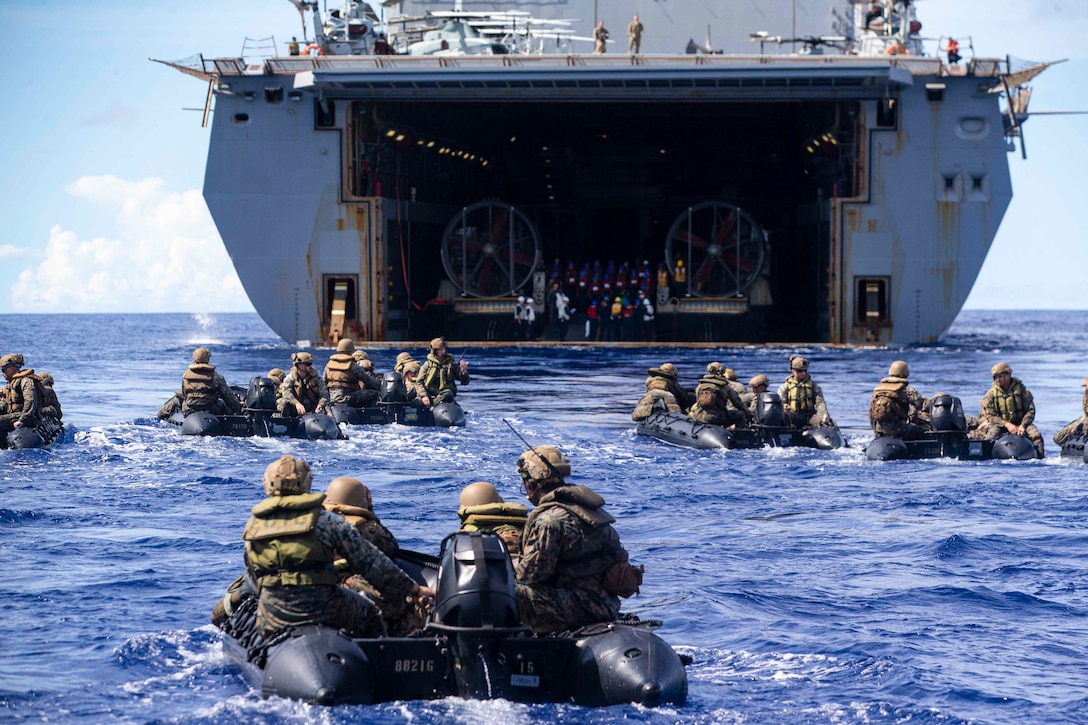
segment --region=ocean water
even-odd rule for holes
[[[28,366],[53,373],[68,427],[65,443],[47,451],[0,451],[0,555],[4,561],[0,605],[0,719],[8,721],[226,723],[526,723],[630,721],[652,723],[1084,723],[1088,717],[1088,466],[1060,458],[1049,436],[1078,415],[1088,352],[1088,312],[963,312],[941,346],[901,349],[743,347],[711,349],[467,348],[473,380],[460,395],[470,420],[463,430],[355,426],[344,441],[186,438],[153,417],[158,407],[177,387],[194,345],[207,345],[227,381],[239,385],[274,366],[287,367],[290,350],[253,315],[114,315],[0,316],[0,347],[26,354]],[[324,709],[282,700],[262,700],[245,683],[207,619],[213,601],[242,569],[240,533],[250,507],[261,499],[260,474],[271,460],[288,452],[312,463],[316,489],[338,475],[357,476],[373,489],[376,512],[406,548],[435,553],[443,536],[456,528],[457,492],[470,481],[489,480],[510,500],[521,500],[514,463],[522,448],[502,419],[506,418],[532,443],[556,443],[572,461],[575,483],[589,484],[606,498],[625,546],[648,571],[641,596],[625,601],[626,611],[666,621],[658,634],[691,657],[689,702],[683,707],[600,709],[455,699]],[[692,451],[635,435],[629,416],[650,367],[671,360],[689,385],[711,359],[735,368],[743,380],[761,372],[780,382],[791,352],[803,352],[852,446],[841,450]],[[902,358],[921,393],[952,392],[974,413],[995,361],[1006,359],[1035,395],[1038,425],[1049,442],[1047,459],[1027,462],[865,461],[868,394],[893,360]],[[390,369],[398,347],[372,350],[378,369]]]

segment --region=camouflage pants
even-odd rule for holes
[[[426,623],[428,611],[418,600],[405,598],[400,601],[386,598],[363,577],[359,575],[352,575],[342,582],[341,586],[355,592],[360,592],[368,596],[380,609],[389,636],[405,637],[412,632],[423,628]]]
[[[602,590],[592,590],[581,588],[564,588],[542,585],[526,585],[518,583],[516,587],[518,609],[522,621],[535,632],[545,633],[569,630],[596,623],[614,621],[619,614],[620,608],[619,598]]]
[[[968,437],[972,439],[995,440],[1009,434],[1003,425],[980,423],[979,427],[975,430],[970,432]],[[1045,458],[1044,442],[1043,438],[1039,430],[1032,424],[1025,426],[1025,435],[1031,442],[1035,446],[1037,458]]]
[[[787,419],[791,427],[796,429],[800,429],[808,427],[821,427],[821,417],[819,413],[814,412],[810,413],[806,412],[800,412],[789,410],[785,410]]]
[[[386,636],[386,629],[379,609],[372,601],[361,594],[338,586],[265,587],[261,592],[257,612],[257,626],[265,638],[283,627],[307,624],[319,624],[347,631],[351,636],[372,638]]]
[[[1083,435],[1085,427],[1086,417],[1082,417],[1066,425],[1057,433],[1053,437],[1053,441],[1060,446],[1064,445],[1072,436]]]
[[[721,409],[706,409],[696,403],[692,407],[688,414],[691,419],[698,422],[722,426],[734,426],[738,428],[746,427],[747,419],[744,413],[733,408]]]
[[[658,390],[651,390],[644,395],[638,402],[632,414],[632,420],[637,421],[644,420],[650,416],[658,401],[661,401],[661,407],[671,412],[679,413],[683,412],[674,395],[668,391]]]

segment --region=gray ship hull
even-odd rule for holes
[[[550,261],[641,260],[688,263],[692,278],[657,297],[656,340],[704,342],[805,341],[852,344],[931,343],[949,328],[971,289],[1012,195],[1005,126],[999,104],[1000,64],[982,59],[952,70],[935,58],[911,56],[658,54],[650,52],[704,25],[702,7],[655,40],[647,31],[642,54],[481,56],[454,58],[379,56],[273,58],[256,67],[221,58],[190,72],[213,82],[215,109],[203,194],[252,304],[273,330],[287,341],[329,342],[344,334],[363,340],[420,340],[442,333],[458,339],[507,339],[516,294],[544,299]],[[666,28],[663,8],[650,3],[641,18],[648,27]],[[574,14],[570,3],[544,4],[532,12]]]

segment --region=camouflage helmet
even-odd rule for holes
[[[5,367],[9,365],[13,365],[21,369],[25,362],[22,354],[16,354],[7,354],[0,358],[0,368]]]
[[[269,496],[278,496],[304,494],[310,492],[312,480],[310,468],[305,462],[290,455],[284,455],[266,468],[263,481],[265,494]]]
[[[358,359],[358,364],[363,370],[368,372],[372,372],[374,368],[373,362],[369,358]]]
[[[517,469],[522,476],[523,480],[543,482],[548,481],[560,481],[571,474],[570,463],[556,447],[548,445],[535,447],[522,453],[517,462]]]
[[[48,387],[53,387],[54,383],[54,379],[52,375],[44,372],[37,375],[40,382],[44,385]]]
[[[905,378],[909,378],[909,368],[906,362],[899,360],[892,362],[889,368],[888,373],[889,376]]]
[[[192,363],[205,364],[210,361],[211,354],[209,349],[205,347],[197,347],[192,354]]]
[[[991,369],[991,374],[992,378],[996,378],[999,374],[1008,372],[1010,375],[1012,371],[1010,366],[1004,362],[999,362],[994,365]]]
[[[737,381],[737,376],[735,372],[732,368],[724,368],[724,376],[727,380],[732,381]]]
[[[499,494],[496,489],[491,483],[480,481],[469,484],[463,489],[459,498],[459,506],[462,508],[497,503],[504,503],[504,499]]]
[[[794,356],[790,358],[790,370],[796,370],[807,371],[810,362],[805,358],[801,356]]]
[[[352,353],[353,359],[360,362],[364,360],[369,360],[369,356],[367,352],[363,350],[359,349],[355,349]]]
[[[300,352],[293,353],[291,357],[292,361],[295,365],[302,364],[313,364],[314,357],[311,353],[304,351],[298,351]]]
[[[273,368],[268,372],[267,377],[271,379],[278,385],[282,384],[282,383],[285,378],[286,374],[284,370],[279,368]]]
[[[372,499],[369,489],[357,479],[349,477],[337,477],[330,482],[325,493],[325,499],[324,503],[328,506],[337,505],[343,505],[352,506],[372,511]]]
[[[648,369],[648,374],[653,375],[662,376],[676,379],[677,375],[677,370],[674,364],[670,363],[664,363],[658,367]]]
[[[430,350],[433,351],[440,348],[447,348],[447,342],[445,337],[436,337],[430,341]]]
[[[719,362],[712,362],[707,365],[706,370],[707,374],[717,376],[724,376],[724,369],[723,365]]]
[[[351,353],[355,351],[354,341],[350,338],[344,336],[337,344],[336,351],[339,353]]]
[[[758,386],[769,386],[769,379],[764,374],[760,374],[753,377],[748,383],[749,388],[754,388]]]

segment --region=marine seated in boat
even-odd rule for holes
[[[749,414],[749,420],[754,420],[756,413],[758,399],[760,394],[766,391],[769,387],[769,379],[764,374],[758,374],[749,380],[747,391],[741,394],[741,398]]]
[[[750,422],[751,418],[747,407],[737,391],[732,385],[726,374],[726,368],[719,362],[712,362],[706,366],[706,374],[699,380],[695,390],[695,400],[688,412],[688,416],[695,421],[710,424],[738,428],[746,427]]]
[[[779,387],[778,394],[784,405],[787,418],[790,426],[795,429],[801,429],[813,427],[826,427],[839,429],[829,415],[821,388],[808,374],[809,361],[801,356],[794,356],[789,359],[791,373]]]
[[[342,586],[334,561],[343,557],[348,571],[358,574],[390,600],[408,598],[418,601],[435,595],[433,589],[415,582],[342,516],[323,509],[324,494],[311,492],[312,476],[308,464],[287,454],[268,466],[262,479],[267,498],[255,506],[243,532],[247,578],[258,598],[256,617],[257,633],[266,640],[287,627],[324,625],[358,637],[382,637],[387,633],[381,610],[369,598]],[[221,627],[244,596],[239,593],[240,585],[215,604],[211,621]]]
[[[588,487],[569,485],[564,480],[572,474],[569,460],[554,446],[545,445],[529,449],[518,458],[517,467],[527,497],[534,506],[524,530],[521,543],[521,557],[515,566],[517,605],[521,621],[537,633],[569,631],[592,624],[615,621],[620,614],[620,597],[629,597],[639,592],[644,568],[632,566],[612,523],[616,520],[603,509],[604,499]]]
[[[33,369],[23,369],[25,361],[23,354],[12,353],[0,356],[0,369],[7,384],[0,396],[0,448],[32,448],[43,447],[53,441],[64,430],[59,418],[59,402],[55,407],[45,404],[50,398],[45,387]]]
[[[242,405],[237,395],[210,363],[211,352],[207,347],[197,347],[192,354],[192,363],[183,374],[181,392],[181,411],[186,414],[197,411],[208,412],[217,415],[232,414],[236,415],[242,413]]]
[[[381,380],[368,372],[352,354],[356,352],[353,339],[345,337],[338,342],[336,351],[330,358],[324,370],[324,380],[330,404],[343,404],[358,408],[371,407],[378,402],[381,386]]]
[[[1056,444],[1063,447],[1071,438],[1078,437],[1084,437],[1088,427],[1088,376],[1080,385],[1085,388],[1082,399],[1082,416],[1075,420],[1067,424],[1054,435],[1053,439]]]
[[[1012,377],[1012,368],[1006,362],[998,362],[991,369],[993,384],[980,402],[979,427],[970,433],[972,439],[995,440],[1007,435],[1018,435],[1027,437],[1032,443],[1036,451],[1036,457],[1040,459],[1045,457],[1044,442],[1041,434],[1034,424],[1035,408],[1032,394],[1019,378]]]
[[[452,355],[447,353],[447,342],[445,337],[438,337],[431,340],[426,361],[422,364],[418,375],[414,383],[417,398],[426,409],[439,403],[452,402],[456,399],[458,389],[456,384],[469,385],[468,361],[462,358],[459,362]]]
[[[327,413],[326,409],[329,404],[329,393],[322,378],[313,367],[314,358],[310,352],[299,351],[292,354],[291,358],[293,364],[280,387],[281,396],[277,404],[277,409],[280,415],[286,417],[302,416],[308,413]]]
[[[469,484],[462,491],[459,498],[458,516],[461,521],[459,531],[482,531],[494,533],[502,539],[512,559],[520,557],[522,535],[528,519],[528,509],[524,504],[506,503],[491,483],[481,481]]]
[[[894,361],[889,368],[888,373],[875,388],[870,401],[869,416],[871,427],[877,437],[895,437],[904,440],[916,440],[924,437],[930,429],[928,414],[924,412],[925,400],[918,391],[908,384],[909,368],[905,361]]]
[[[645,382],[645,392],[636,405],[632,415],[632,421],[642,421],[649,417],[659,401],[670,412],[684,414],[695,401],[693,395],[679,385],[677,369],[670,361],[657,367],[647,369],[648,376]]]

